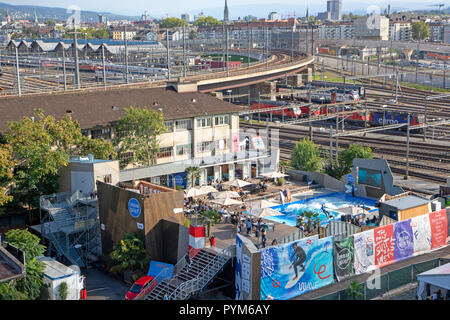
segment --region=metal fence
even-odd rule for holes
[[[382,275],[377,281],[371,281],[360,283],[362,288],[361,292],[363,295],[360,300],[370,300],[380,296],[387,292],[400,287],[417,281],[417,275],[426,271],[430,270],[446,263],[450,262],[450,259],[438,258],[435,259],[410,265],[403,268],[392,271]],[[353,298],[347,294],[347,289],[339,291],[314,299],[317,300],[353,300]]]

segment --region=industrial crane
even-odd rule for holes
[[[438,7],[438,11],[440,12],[441,8],[446,4],[436,4],[432,5],[429,5],[427,6]]]

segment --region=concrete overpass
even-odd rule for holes
[[[261,83],[267,81],[283,78],[287,75],[295,74],[307,69],[308,66],[314,62],[314,57],[310,55],[290,62],[290,57],[286,55],[282,58],[268,67],[263,62],[257,67],[246,69],[231,70],[228,75],[224,72],[217,72],[204,76],[180,78],[175,81],[170,81],[166,84],[172,87],[179,92],[188,92],[197,91],[205,93],[209,92],[229,89]]]

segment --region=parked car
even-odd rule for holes
[[[151,281],[154,279],[153,276],[144,276],[137,280],[131,287],[128,291],[125,296],[125,300],[134,300],[141,292],[146,291],[146,293],[150,292],[152,290],[157,286],[157,281]]]

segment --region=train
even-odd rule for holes
[[[308,105],[304,105],[296,101],[280,101],[262,100],[259,101],[251,101],[250,106],[250,110],[261,110],[261,114],[267,115],[271,115],[276,118],[296,118],[294,119],[309,117],[310,108]],[[315,115],[326,114],[326,106],[322,107],[318,107],[311,111],[311,115]],[[287,109],[283,109],[268,111],[264,111],[264,109],[273,108],[279,107],[287,107]]]
[[[155,79],[167,76],[168,72],[168,68],[151,68],[143,67],[129,66],[128,69],[129,74],[133,77],[147,79]],[[125,70],[123,65],[117,65],[107,64],[106,67],[106,75],[107,79],[123,79]],[[103,68],[98,66],[95,70],[96,80],[98,81],[103,80]]]
[[[317,81],[313,81],[310,83],[312,87],[316,88],[333,88],[344,89],[344,84],[342,83],[333,82]],[[357,91],[359,96],[363,99],[365,98],[365,87],[361,85],[356,85],[349,83],[345,83],[345,88],[346,90]]]
[[[367,122],[369,126],[395,125],[398,124],[406,124],[408,120],[408,113],[404,112],[394,111],[388,111],[384,112],[378,111],[371,111],[367,113]],[[358,111],[345,116],[347,122],[356,124],[363,125],[366,119],[364,111]],[[410,114],[410,126],[415,126],[420,125],[424,123],[424,116],[417,114]],[[410,132],[416,133],[421,132],[423,129],[414,129]],[[404,131],[406,130],[406,126],[404,126],[399,128],[399,130]]]
[[[336,89],[329,89],[329,90],[325,87],[311,87],[311,102],[324,103],[349,102],[356,102],[360,101],[359,88],[354,87],[343,89],[338,88],[335,86]],[[299,98],[305,101],[310,101],[309,92],[310,86],[295,87],[293,88],[289,86],[281,84],[278,84],[276,89],[278,93],[280,88],[299,90],[303,91],[302,93],[295,95]]]

